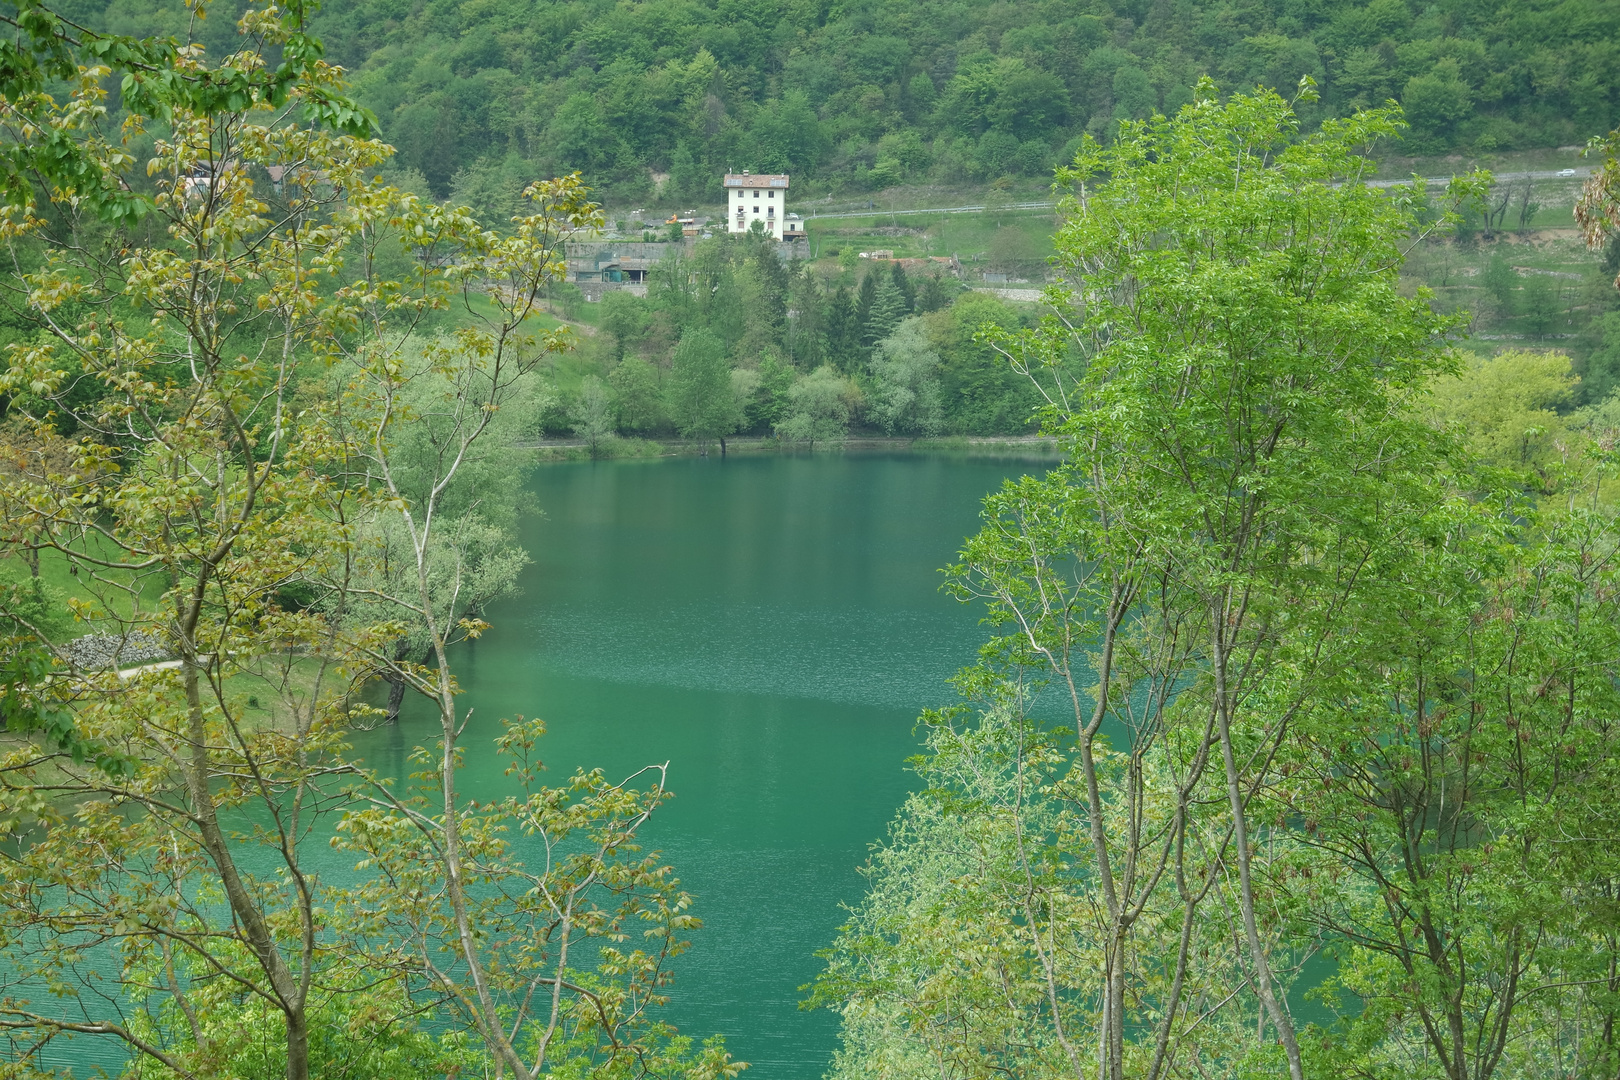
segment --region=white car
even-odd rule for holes
[[[1557,175],[1560,177],[1572,177],[1576,175],[1576,170],[1571,168],[1567,168],[1558,171]]]

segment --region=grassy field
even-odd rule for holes
[[[884,217],[818,217],[807,221],[807,234],[817,271],[830,275],[838,273],[838,255],[849,249],[859,251],[890,250],[899,258],[956,255],[971,278],[990,272],[1038,280],[1044,275],[1047,260],[1054,252],[1051,238],[1058,222],[1052,210],[1024,210],[1006,209],[949,214]]]

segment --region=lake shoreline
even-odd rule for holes
[[[863,451],[940,453],[1056,461],[1062,455],[1057,439],[1036,435],[1014,436],[948,436],[925,438],[855,434],[831,446],[804,447],[797,444],[784,444],[771,437],[751,436],[726,439],[726,455],[791,454]],[[717,443],[675,438],[661,439],[619,438],[597,445],[596,460],[656,459],[673,457],[720,456]],[[574,462],[593,459],[589,443],[579,439],[544,439],[518,444],[518,449],[533,451],[541,463]]]

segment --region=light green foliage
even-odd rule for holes
[[[1569,357],[1564,353],[1511,350],[1492,357],[1464,354],[1462,371],[1436,382],[1432,391],[1432,408],[1437,421],[1454,426],[1480,461],[1502,468],[1545,471],[1545,467],[1559,457],[1558,445],[1565,432],[1565,422],[1560,414],[1575,403],[1578,380],[1572,375]]]
[[[324,971],[326,987],[311,1007],[310,1072],[324,1080],[384,1080],[482,1070],[485,1060],[461,1031],[429,1035],[410,1016],[416,1010],[397,985],[367,986],[363,971]],[[208,979],[201,969],[183,972],[195,984],[190,1003],[198,1021],[194,1027],[175,1003],[166,1001],[155,1015],[142,1016],[136,1030],[144,1038],[160,1040],[178,1051],[196,1053],[199,1049],[212,1075],[241,1080],[282,1080],[287,1074],[286,1048],[271,1009],[263,1001],[241,1001],[228,984]],[[187,1075],[137,1060],[122,1073],[126,1080],[186,1080]],[[156,969],[148,974],[162,980],[164,972]]]
[[[775,424],[777,438],[788,444],[802,445],[812,450],[819,444],[825,448],[841,444],[847,433],[859,392],[853,383],[830,367],[824,366],[795,382],[787,394],[787,406],[784,418]]]
[[[1289,899],[1334,946],[1337,968],[1323,990],[1343,1019],[1318,1060],[1322,1075],[1403,1075],[1421,1077],[1536,1077],[1554,1060],[1570,1076],[1602,1076],[1620,1064],[1614,1038],[1616,941],[1613,754],[1620,616],[1614,605],[1619,531],[1612,513],[1590,511],[1590,487],[1574,502],[1508,505],[1506,514],[1457,497],[1434,513],[1412,516],[1426,542],[1386,546],[1366,569],[1353,630],[1338,650],[1339,660],[1304,703],[1278,765],[1274,811],[1299,822],[1300,835],[1280,875]]]
[[[853,246],[846,246],[837,253],[838,266],[845,279],[839,284],[848,285],[859,265],[859,252]]]
[[[907,319],[896,330],[879,342],[870,365],[874,385],[867,413],[890,434],[901,433],[927,437],[939,434],[944,427],[938,373],[941,361],[925,334],[920,319]]]
[[[10,290],[47,332],[11,351],[3,382],[10,414],[0,434],[0,547],[7,556],[47,552],[80,572],[76,611],[98,629],[157,641],[173,660],[124,673],[27,633],[0,639],[0,709],[12,734],[0,763],[0,815],[8,840],[0,878],[7,1074],[30,1075],[40,1049],[71,1035],[119,1043],[139,1075],[337,1077],[348,1067],[388,1076],[461,1067],[535,1078],[535,1038],[508,1039],[512,978],[526,999],[544,955],[530,948],[516,959],[479,933],[525,913],[481,882],[522,872],[486,841],[529,824],[531,804],[468,807],[457,792],[461,723],[451,649],[484,629],[475,606],[508,587],[526,557],[509,542],[521,478],[510,447],[544,402],[540,365],[571,342],[537,314],[567,238],[602,224],[577,177],[529,184],[521,217],[501,231],[376,179],[388,147],[338,130],[362,128],[292,14],[250,7],[239,22],[241,52],[212,61],[201,47],[164,50],[122,94],[158,132],[142,171],[122,146],[99,141],[100,72],[33,103],[64,139],[84,140],[78,168],[37,205],[13,192],[0,217],[0,240],[43,248],[47,256]],[[736,1071],[719,1048],[691,1049],[642,1008],[660,982],[626,949],[628,965],[595,970],[587,990],[551,966],[554,1008],[590,1015],[550,1048],[550,1074],[632,1076],[641,1063],[712,1078]],[[442,721],[426,758],[434,807],[418,812],[348,754],[347,734],[374,712],[357,704],[361,682],[380,675],[423,696]],[[305,845],[358,807],[406,835],[385,878],[371,862],[348,878],[367,906],[312,870]],[[430,895],[456,924],[450,952],[387,952],[379,931],[409,920]],[[89,220],[100,191],[145,206],[148,222]],[[667,885],[640,876],[616,900],[658,907]],[[624,991],[639,1010],[616,1021],[581,1006]],[[14,630],[39,598],[7,590]],[[424,1039],[408,1015],[451,1028],[445,1040]],[[443,336],[434,327],[454,302],[459,326]],[[555,866],[523,878],[542,893]],[[539,789],[525,795],[564,804],[568,794]]]
[[[575,434],[586,442],[593,457],[597,454],[602,443],[611,438],[615,431],[613,408],[606,386],[600,378],[590,374],[582,382],[576,399],[570,411]]]
[[[702,329],[693,329],[684,334],[674,353],[667,391],[668,410],[676,428],[684,437],[704,442],[722,439],[736,430],[740,420],[724,343],[714,334]]]
[[[644,335],[648,327],[648,314],[645,301],[627,290],[610,290],[604,294],[600,302],[600,327],[614,338],[615,359],[623,359],[627,346]]]
[[[844,1052],[869,1060],[850,1032],[905,1030],[906,1060],[950,1060],[963,1077],[1305,1075],[1323,1038],[1302,1036],[1284,1002],[1294,974],[1321,940],[1290,880],[1288,818],[1265,801],[1303,702],[1318,700],[1353,651],[1345,637],[1368,584],[1357,574],[1447,496],[1448,445],[1411,404],[1416,392],[1452,364],[1445,342],[1454,323],[1403,292],[1396,275],[1420,189],[1369,190],[1361,147],[1397,130],[1398,117],[1374,112],[1302,136],[1291,107],[1272,93],[1219,101],[1210,85],[1174,119],[1126,127],[1111,148],[1087,142],[1060,179],[1071,191],[1056,248],[1072,293],[1066,314],[1032,331],[981,335],[1041,390],[1045,428],[1066,446],[1066,463],[1047,477],[1018,480],[986,501],[984,530],[968,543],[951,585],[961,599],[985,599],[1001,634],[957,681],[983,719],[936,717],[929,804],[915,803],[897,826],[896,865],[953,857],[920,846],[922,806],[964,815],[975,873],[939,901],[918,884],[874,896],[836,948],[825,989],[851,1019]],[[1065,713],[1059,729],[1027,720],[1023,702],[1040,687]],[[991,798],[982,787],[998,770],[1007,791]],[[1483,180],[1468,178],[1449,197],[1468,198]],[[963,946],[929,952],[931,935]],[[961,767],[970,746],[981,765]]]
[[[624,359],[609,375],[608,382],[611,387],[620,427],[631,432],[643,433],[655,430],[663,421],[664,414],[658,371],[643,358],[631,356]]]
[[[412,985],[445,1000],[450,1015],[491,1042],[489,1005],[498,1001],[504,1032],[494,1036],[516,1049],[502,1059],[527,1077],[684,1078],[688,1080],[727,1080],[741,1072],[716,1041],[699,1046],[664,1022],[649,1007],[665,1003],[670,963],[688,947],[683,936],[702,925],[690,910],[691,899],[657,853],[641,853],[637,832],[667,798],[662,767],[648,768],[617,784],[596,771],[576,773],[564,788],[539,784],[541,722],[508,723],[494,749],[510,761],[515,793],[461,810],[456,836],[478,860],[477,888],[457,897],[439,885],[437,839],[444,834],[441,759],[429,750],[416,750],[418,789],[388,803],[350,812],[341,823],[336,844],[382,872],[349,893],[356,930],[369,945],[364,960],[374,972],[410,971]],[[472,984],[456,970],[466,962],[468,927],[475,927],[483,979]],[[531,838],[539,858],[527,863],[512,847],[516,835]]]

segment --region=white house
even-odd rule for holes
[[[778,240],[783,240],[784,224],[787,217],[785,203],[790,178],[785,174],[751,174],[746,171],[740,174],[726,174],[723,181],[728,197],[726,219],[728,232],[747,233],[756,221],[762,223],[766,232]]]

